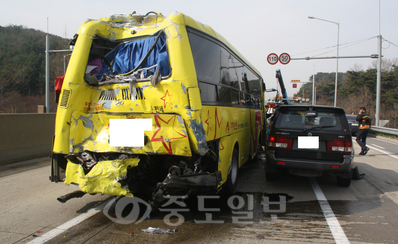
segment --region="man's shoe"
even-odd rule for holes
[[[360,152],[359,155],[365,155],[365,153],[364,152]]]
[[[362,155],[366,155],[370,149],[367,147],[366,148],[363,153],[365,153]]]

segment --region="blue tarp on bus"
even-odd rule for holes
[[[146,55],[157,38],[158,34],[147,38],[140,39],[120,44],[116,48],[106,55],[106,57],[112,66],[112,70],[109,69],[109,65],[105,62],[103,62],[103,68],[97,76],[100,79],[104,73],[115,74],[125,74],[131,71],[137,67]],[[158,66],[161,76],[168,76],[170,73],[170,68],[167,50],[166,39],[165,33],[161,32],[160,36],[153,49],[138,69],[147,68],[156,65]],[[148,70],[144,70],[144,77],[148,77],[155,72],[156,67],[153,67],[148,74]]]

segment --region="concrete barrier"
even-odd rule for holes
[[[50,113],[46,114],[0,114],[0,165],[2,165],[35,158],[50,156],[52,149],[52,143],[55,125],[55,113]]]

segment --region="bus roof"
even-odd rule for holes
[[[109,17],[100,18],[98,21],[89,19],[79,29],[78,33],[83,33],[85,24],[92,22],[108,22],[110,26],[120,30],[113,32],[106,38],[112,37],[116,39],[122,39],[134,36],[142,36],[152,34],[172,24],[185,25],[201,31],[223,43],[228,48],[232,51],[255,72],[260,76],[261,76],[260,72],[236,49],[221,35],[209,26],[193,19],[190,17],[180,12],[176,12],[169,15],[167,18],[160,13],[152,11],[144,15],[139,15],[134,12],[129,15],[113,15]],[[125,32],[126,29],[131,30],[128,37],[125,34],[117,35]]]

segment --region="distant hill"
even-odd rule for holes
[[[45,61],[46,33],[36,30],[20,26],[11,25],[6,27],[0,26],[0,112],[36,112],[37,106],[31,111],[21,104],[22,98],[27,96],[39,98],[43,96],[45,92]],[[56,77],[62,75],[64,71],[64,56],[69,53],[52,53],[50,56],[50,80],[54,81]],[[69,42],[70,40],[53,35],[50,35],[50,50],[69,49]],[[30,98],[30,103],[34,102]],[[39,103],[44,105],[44,102]],[[51,86],[53,87],[52,81]]]
[[[339,73],[337,95],[337,106],[345,109],[346,113],[350,113],[354,110],[357,114],[360,107],[364,106],[373,118],[374,124],[375,107],[376,103],[376,90],[377,72],[376,68],[371,68],[365,71],[361,70],[351,71],[344,73]],[[390,60],[383,60],[381,78],[381,93],[380,120],[390,120],[386,127],[398,128],[398,118],[397,114],[398,108],[398,59]],[[334,102],[335,82],[335,73],[317,73],[315,76],[316,104],[333,106]],[[304,98],[312,98],[312,75],[308,83],[304,84],[300,89],[296,96],[302,97],[304,91]]]

